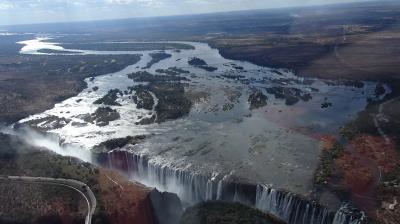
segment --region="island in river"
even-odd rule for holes
[[[71,144],[88,151],[114,139],[123,139],[129,136],[146,136],[145,140],[134,144],[129,142],[104,150],[112,153],[96,155],[97,161],[146,184],[177,193],[184,202],[208,199],[219,199],[230,193],[221,194],[219,182],[228,193],[232,183],[239,184],[245,199],[248,191],[256,191],[252,184],[293,192],[310,200],[315,200],[335,211],[342,202],[347,202],[367,212],[368,216],[380,223],[396,220],[398,209],[395,198],[398,194],[398,122],[396,116],[398,109],[398,87],[396,51],[384,51],[391,45],[395,50],[399,42],[397,36],[398,4],[392,2],[378,5],[374,2],[357,5],[332,6],[322,15],[315,15],[312,9],[281,9],[279,18],[269,11],[233,14],[234,20],[211,20],[224,25],[203,27],[200,23],[188,23],[184,32],[167,33],[154,29],[138,34],[127,28],[125,33],[114,34],[120,41],[114,49],[108,44],[84,47],[85,43],[107,41],[106,30],[84,37],[56,35],[47,35],[62,44],[43,44],[49,46],[22,54],[2,56],[2,84],[12,91],[4,91],[2,101],[7,109],[2,117],[9,123],[19,121],[37,129],[58,135],[64,144]],[[198,42],[177,42],[162,49],[144,49],[134,50],[128,45],[143,39],[159,41],[165,39],[207,42],[218,51]],[[68,73],[69,65],[52,73],[42,72],[51,62],[68,57],[88,63],[88,67],[80,65],[72,77]],[[175,185],[191,186],[186,177],[195,179],[202,187],[193,192],[175,190]],[[7,38],[11,47],[18,41],[31,40],[46,43],[50,41],[24,35]],[[42,105],[25,103],[36,94],[51,97]],[[170,186],[161,174],[153,175],[149,172],[165,172],[172,176],[181,175]],[[19,66],[25,66],[31,72],[33,83],[27,82],[26,72],[13,76]],[[250,16],[261,21],[262,27],[253,27],[242,18]],[[110,71],[103,71],[97,66],[121,62],[120,66]],[[236,20],[235,25],[246,28],[239,31],[226,28],[226,24]],[[150,55],[161,51],[170,57],[159,57],[155,62]],[[102,60],[108,63],[90,62],[90,58]],[[67,91],[59,99],[59,90]],[[194,19],[210,22],[207,17]],[[15,83],[22,85],[21,89],[15,89]],[[37,89],[39,82],[45,91]],[[50,92],[51,88],[57,88],[57,93]],[[189,33],[201,29],[203,33]],[[23,113],[17,114],[18,105]],[[92,67],[97,71],[84,70]],[[124,61],[130,57],[135,60]]]

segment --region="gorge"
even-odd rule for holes
[[[43,138],[52,135],[50,149],[65,155],[69,155],[122,172],[132,180],[160,190],[176,193],[186,206],[209,200],[221,200],[246,204],[277,216],[288,223],[299,224],[314,223],[353,224],[364,223],[366,218],[363,213],[342,201],[328,207],[322,205],[324,201],[315,201],[311,196],[313,192],[313,176],[319,162],[321,136],[328,134],[337,134],[341,125],[348,121],[367,105],[368,100],[382,98],[392,90],[385,85],[382,95],[374,93],[379,84],[372,82],[349,82],[297,77],[293,72],[286,69],[275,69],[257,66],[250,63],[225,59],[214,49],[203,43],[189,42],[166,42],[170,44],[192,45],[183,49],[153,50],[123,50],[113,51],[98,49],[86,50],[62,48],[60,44],[47,42],[49,37],[39,38],[25,42],[20,54],[72,55],[140,55],[140,61],[118,72],[86,79],[87,87],[79,94],[56,104],[54,108],[21,120],[18,125],[27,125],[34,129],[47,133]],[[139,141],[127,142],[106,147],[103,143],[115,139],[123,139],[129,136],[146,136]],[[155,53],[171,56],[154,61],[152,57]],[[41,147],[44,141],[37,141],[31,143]],[[27,139],[27,133],[17,133]],[[201,66],[192,63],[201,60]],[[140,42],[130,42],[137,45],[144,44]]]

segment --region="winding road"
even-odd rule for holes
[[[91,224],[92,217],[94,213],[96,206],[97,202],[95,197],[93,193],[89,187],[84,183],[76,180],[70,179],[49,178],[43,177],[37,177],[15,176],[0,176],[0,182],[10,182],[28,184],[35,184],[54,185],[63,186],[74,190],[81,194],[84,199],[86,200],[88,208],[88,213],[85,220],[85,224]]]

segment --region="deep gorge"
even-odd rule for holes
[[[230,202],[239,202],[256,208],[273,215],[281,219],[289,224],[359,224],[366,223],[366,218],[363,213],[344,204],[338,211],[330,211],[325,207],[320,205],[316,202],[309,200],[302,196],[282,190],[274,189],[264,185],[258,185],[227,181],[221,176],[217,175],[213,177],[160,165],[154,163],[146,156],[139,155],[123,150],[115,150],[107,153],[99,154],[95,156],[97,162],[103,166],[120,171],[126,175],[132,180],[138,181],[144,183],[161,191],[166,190],[177,194],[183,203],[187,206],[193,205],[200,202],[212,200],[220,200]]]

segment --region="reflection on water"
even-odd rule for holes
[[[118,72],[86,80],[89,87],[79,94],[58,104],[52,110],[26,118],[20,122],[40,120],[35,125],[61,137],[65,143],[71,143],[87,150],[104,141],[114,138],[147,134],[152,134],[151,139],[128,149],[138,154],[148,155],[155,163],[209,174],[216,173],[240,180],[255,183],[272,184],[277,187],[305,194],[311,189],[311,179],[318,162],[320,150],[318,136],[324,134],[338,134],[340,127],[352,118],[367,105],[367,100],[376,98],[375,93],[376,84],[371,82],[355,83],[338,83],[316,79],[308,79],[295,76],[292,72],[284,69],[273,69],[261,67],[246,62],[229,60],[222,57],[218,51],[203,43],[179,42],[193,45],[195,50],[166,50],[172,56],[157,63],[150,68],[143,69],[151,59],[150,53],[156,51],[93,51],[70,49],[65,49],[54,43],[44,42],[49,38],[39,38],[19,43],[26,45],[20,51],[24,54],[46,54],[37,51],[44,49],[73,52],[77,54],[142,54],[141,61]],[[118,89],[123,92],[140,83],[136,83],[126,76],[130,73],[144,70],[157,75],[157,69],[166,69],[171,67],[177,67],[191,72],[180,75],[187,78],[185,90],[186,97],[190,98],[194,104],[189,115],[179,119],[159,124],[139,125],[135,123],[155,112],[137,108],[130,94],[123,94],[117,100],[119,105],[110,107],[120,113],[120,119],[112,121],[107,126],[101,126],[85,121],[84,116],[95,112],[101,106],[92,103],[105,95],[109,90]],[[254,92],[267,97],[266,105],[250,111],[249,98]],[[218,69],[215,71],[207,71],[199,67],[189,66],[188,61],[194,57],[202,59],[209,65]],[[62,119],[62,126],[55,118]],[[46,53],[52,55],[58,52]]]
[[[38,50],[43,49],[59,50],[63,50],[63,48],[59,46],[56,45],[57,43],[46,42],[46,41],[51,39],[52,38],[44,37],[39,37],[37,38],[32,40],[22,41],[17,43],[25,45],[21,48],[20,53],[25,54],[42,54],[38,52]]]

